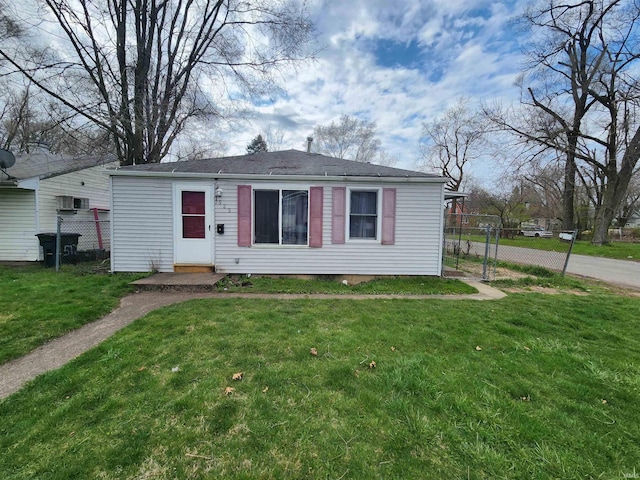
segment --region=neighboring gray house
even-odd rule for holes
[[[294,150],[213,159],[122,167],[111,172],[111,253],[112,271],[151,271],[169,272],[199,268],[228,273],[283,274],[426,275],[440,276],[445,178],[429,174],[340,159]]]
[[[36,233],[56,232],[56,219],[58,215],[71,219],[93,219],[96,212],[101,219],[107,220],[110,200],[107,168],[114,168],[118,162],[94,157],[73,158],[39,152],[17,156],[15,164],[4,171],[0,170],[0,261],[35,261],[43,258]]]

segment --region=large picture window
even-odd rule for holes
[[[371,191],[351,190],[350,195],[349,230],[349,239],[377,239],[378,211],[378,190]]]
[[[308,245],[308,190],[254,190],[254,244]]]

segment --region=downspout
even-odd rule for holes
[[[109,188],[110,204],[109,217],[110,239],[110,267],[111,273],[114,273],[115,260],[114,249],[115,242],[114,241],[114,225],[113,212],[114,208],[113,191],[113,176],[109,175]]]
[[[34,191],[35,197],[35,223],[34,225],[36,234],[40,233],[40,212],[39,189],[39,180],[38,180]],[[40,254],[41,250],[40,245],[38,245],[38,249],[37,258],[38,261],[45,259],[44,258],[40,258]]]

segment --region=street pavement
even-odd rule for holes
[[[640,262],[632,260],[620,260],[598,257],[572,254],[567,265],[567,273],[596,279],[622,286],[640,289]],[[498,245],[498,260],[516,263],[541,266],[555,270],[563,270],[566,254],[557,252],[518,247]],[[480,255],[484,255],[484,244],[473,242],[472,247],[473,252]],[[495,252],[495,246],[491,246],[491,257]]]
[[[589,256],[572,254],[570,257],[567,272],[573,274],[589,277],[620,285],[640,289],[640,262],[629,260],[620,260]]]

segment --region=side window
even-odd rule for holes
[[[378,220],[378,190],[371,191],[351,190],[350,195],[349,228],[349,239],[377,239],[378,234],[377,230]]]

